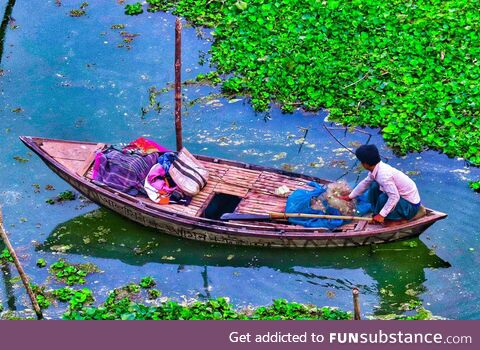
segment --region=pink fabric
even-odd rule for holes
[[[386,217],[395,207],[401,197],[413,204],[417,204],[420,203],[420,196],[416,185],[414,181],[410,179],[407,175],[385,163],[379,162],[375,167],[373,171],[368,173],[367,177],[358,184],[348,197],[354,198],[365,192],[373,181],[377,182],[381,191],[387,194],[388,200],[380,212],[381,216]]]
[[[99,150],[96,154],[95,158],[94,165],[92,173],[92,177],[95,181],[98,177],[100,165],[100,159],[102,155],[102,152],[100,151]]]
[[[161,152],[162,153],[167,152],[171,152],[168,149],[151,140],[141,137],[131,142],[129,145],[124,148],[124,151],[133,150],[138,149],[145,153]]]
[[[177,188],[175,187],[169,187],[164,178],[166,174],[164,168],[159,164],[155,164],[150,170],[150,171],[147,176],[146,181],[151,186],[159,192],[170,193],[171,193]]]

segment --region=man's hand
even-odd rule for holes
[[[338,196],[336,197],[342,200],[349,201],[353,200],[347,195],[343,195],[345,196]]]
[[[373,221],[376,223],[383,223],[385,218],[381,215],[379,214],[375,214],[377,215],[373,216]]]

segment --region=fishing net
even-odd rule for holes
[[[339,181],[326,186],[313,182],[307,183],[313,189],[297,189],[288,197],[286,205],[286,213],[324,214],[331,215],[363,215],[370,211],[370,205],[368,202],[366,193],[355,200],[349,201],[341,200],[336,196],[347,195],[351,192],[351,188],[344,181]],[[332,229],[336,228],[344,224],[345,220],[333,219],[305,218],[289,218],[289,223],[300,225],[307,227],[322,227]]]
[[[337,197],[342,196],[347,196],[352,190],[346,182],[342,181],[339,181],[328,184],[324,196],[329,206],[338,209],[341,215],[356,215],[356,206],[357,202],[355,199],[350,201],[343,200]]]

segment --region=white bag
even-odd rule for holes
[[[208,177],[208,170],[204,167],[201,164],[194,156],[190,154],[186,148],[182,148],[178,154],[175,160],[171,165],[169,169],[169,174],[179,189],[185,194],[191,196],[197,195],[207,183]]]

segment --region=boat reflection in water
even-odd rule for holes
[[[451,265],[437,256],[419,238],[386,244],[351,248],[305,249],[263,249],[238,246],[215,245],[186,240],[159,233],[151,229],[140,227],[134,223],[106,209],[99,209],[59,224],[36,250],[49,251],[68,249],[68,253],[98,258],[119,260],[126,264],[140,266],[149,263],[174,264],[181,270],[188,266],[197,266],[204,267],[202,274],[205,290],[205,297],[209,297],[208,288],[208,267],[270,268],[279,273],[291,274],[308,283],[319,286],[319,294],[321,288],[349,290],[358,285],[362,294],[376,295],[378,306],[374,313],[379,314],[398,312],[398,307],[403,303],[420,300],[418,295],[426,291],[424,284],[426,280],[425,269],[447,268]],[[172,260],[165,260],[165,256],[173,256]],[[349,279],[343,278],[342,274],[349,275]],[[357,281],[352,283],[352,275]]]

